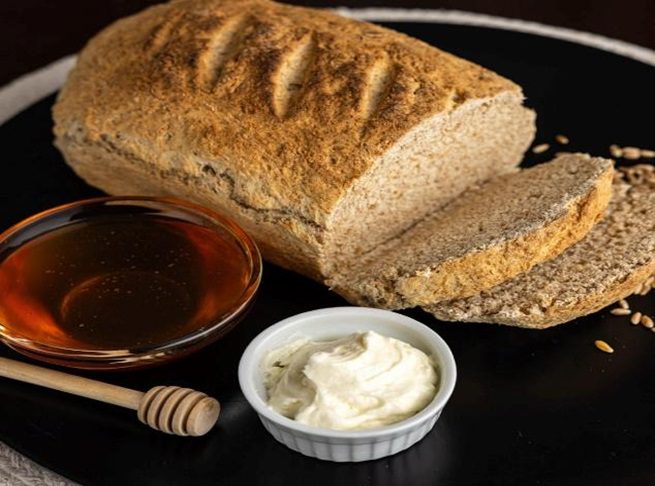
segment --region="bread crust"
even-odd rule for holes
[[[316,278],[321,277],[320,253],[332,212],[354,182],[365,175],[379,157],[422,121],[434,116],[447,116],[470,101],[489,100],[503,93],[515,93],[520,104],[520,87],[488,70],[399,33],[323,11],[279,4],[263,0],[180,0],[151,8],[116,22],[94,37],[83,50],[54,108],[56,144],[74,170],[92,184],[112,193],[179,194],[227,211],[254,233],[268,259]]]

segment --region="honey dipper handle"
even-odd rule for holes
[[[137,410],[144,393],[122,387],[104,383],[93,380],[64,373],[0,357],[0,376],[21,381],[56,390],[132,409]]]

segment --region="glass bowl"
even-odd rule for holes
[[[233,221],[201,206],[170,198],[134,197],[105,197],[76,202],[51,209],[30,217],[0,234],[0,339],[11,348],[32,358],[64,366],[85,369],[114,369],[147,367],[181,357],[211,343],[231,330],[247,312],[259,286],[262,272],[261,256],[253,240]]]

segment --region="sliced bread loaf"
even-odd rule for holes
[[[582,238],[601,217],[610,199],[613,170],[613,161],[581,154],[565,154],[548,163],[499,177],[469,191],[392,241],[378,248],[329,281],[334,289],[353,303],[389,308],[399,308],[430,304],[444,300],[474,295],[528,270],[540,262],[551,259]]]
[[[324,11],[285,5],[263,0],[180,0],[152,7],[109,26],[86,45],[54,107],[56,144],[72,168],[91,184],[113,194],[173,195],[186,198],[230,215],[255,237],[266,259],[321,280],[337,261],[370,249],[396,235],[473,184],[514,169],[534,136],[534,112],[523,107],[520,87],[497,74],[400,33]]]
[[[572,320],[578,317],[595,312],[628,295],[655,271],[655,167],[648,165],[641,165],[618,171],[613,186],[613,195],[606,217],[594,227],[587,237],[554,259],[536,266],[530,271],[474,297],[435,304],[424,308],[441,320],[487,322],[541,329]]]

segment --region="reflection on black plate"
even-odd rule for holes
[[[626,318],[610,316],[606,311],[551,330],[539,332],[491,326],[441,323],[416,310],[408,313],[436,329],[451,345],[459,367],[459,380],[453,396],[435,429],[420,444],[394,457],[363,464],[335,464],[304,458],[274,441],[261,426],[239,392],[236,371],[241,351],[258,332],[280,319],[302,311],[343,304],[342,300],[319,285],[270,265],[266,267],[260,297],[244,323],[228,337],[184,361],[150,371],[91,376],[143,390],[154,384],[174,384],[199,389],[222,399],[224,411],[217,429],[207,437],[192,440],[165,436],[140,425],[128,411],[4,380],[0,382],[0,439],[57,472],[86,484],[265,484],[269,485],[388,484],[655,484],[655,334],[629,325]],[[530,35],[473,27],[402,23],[389,25],[505,74],[525,87],[529,105],[539,112],[538,142],[551,141],[558,132],[571,138],[568,148],[606,155],[609,144],[654,146],[653,123],[641,121],[655,113],[655,68],[594,49]],[[0,229],[53,205],[99,194],[84,184],[65,165],[52,145],[50,109],[52,97],[29,109],[0,129],[0,141],[3,152],[3,174],[0,184]],[[594,349],[594,339],[605,339],[617,350],[612,356]],[[654,309],[649,297],[634,299],[635,307],[651,313]],[[559,147],[548,153],[528,156],[530,163],[546,160]],[[16,357],[5,348],[0,353]]]

